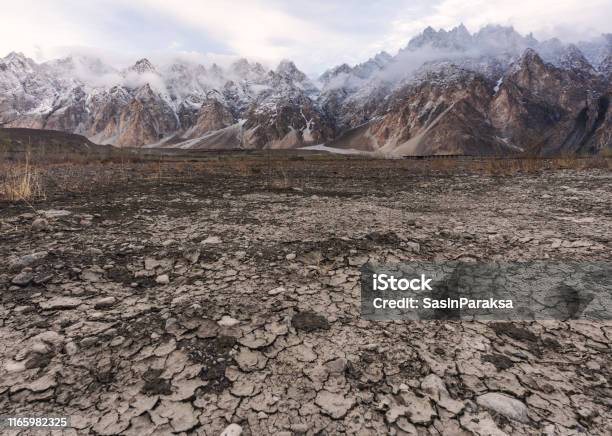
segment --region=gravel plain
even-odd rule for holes
[[[204,172],[189,178],[139,179],[137,168],[132,179],[78,193],[56,193],[31,205],[0,203],[0,408],[2,416],[71,416],[71,428],[52,434],[199,435],[362,435],[558,435],[579,434],[608,435],[612,433],[611,346],[612,322],[556,321],[530,323],[366,321],[359,315],[359,268],[369,261],[392,263],[416,260],[474,260],[481,261],[558,260],[611,261],[612,173],[607,169],[538,171],[502,176],[467,171],[418,173],[397,162],[339,161],[325,162],[292,162],[271,174],[264,169],[246,167],[230,172]],[[6,429],[6,434],[28,434]]]

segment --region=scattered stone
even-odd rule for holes
[[[145,258],[144,262],[145,268],[148,272],[149,271],[153,270],[162,264],[157,260],[152,258]]]
[[[286,255],[286,259],[290,261],[296,259],[296,254],[294,253],[290,253]]]
[[[200,257],[201,253],[199,248],[195,246],[185,249],[183,253],[183,257],[191,263],[193,264],[197,263]]]
[[[78,350],[78,346],[73,342],[67,342],[64,347],[65,350],[68,355],[75,355]]]
[[[224,327],[233,327],[239,324],[241,322],[240,321],[227,315],[224,315],[217,323],[219,326]]]
[[[90,337],[81,339],[81,343],[80,341],[79,344],[81,347],[82,348],[87,348],[92,347],[98,343],[98,338],[92,336]]]
[[[267,294],[272,296],[284,293],[286,291],[285,287],[281,286],[278,287],[273,289],[269,290]]]
[[[81,278],[86,281],[95,283],[101,281],[101,277],[99,273],[98,272],[91,269],[85,269],[81,274]]]
[[[71,215],[71,212],[66,210],[61,210],[52,209],[48,210],[42,211],[39,212],[47,218],[56,218],[65,217]]]
[[[420,253],[420,244],[416,242],[411,241],[407,241],[409,242],[406,242],[406,247],[411,251],[414,253]]]
[[[46,219],[42,218],[38,218],[33,221],[31,226],[33,231],[43,231],[48,230],[49,226],[49,222]]]
[[[45,343],[51,344],[56,346],[62,344],[64,341],[64,336],[60,334],[55,331],[50,330],[40,333],[32,338],[32,340],[37,341],[41,341]]]
[[[44,259],[48,256],[48,251],[40,251],[42,252],[37,252],[27,255],[23,256],[10,264],[9,269],[14,272],[22,270],[23,268],[32,266],[36,264]]]
[[[111,297],[102,298],[96,301],[93,308],[98,309],[110,307],[114,305],[116,301],[115,297],[109,296]]]
[[[39,275],[34,277],[33,283],[37,285],[39,285],[44,284],[48,282],[53,278],[53,274],[51,273],[47,274],[45,274]]]
[[[243,431],[241,426],[237,424],[233,423],[232,423],[224,429],[220,436],[241,436],[242,432]]]
[[[82,302],[79,298],[65,297],[56,297],[49,300],[40,303],[40,307],[44,310],[56,310],[73,309],[79,306]]]
[[[167,274],[165,274],[157,276],[156,281],[156,283],[164,285],[169,283],[170,282],[169,277]]]
[[[204,240],[200,243],[205,245],[208,244],[218,244],[222,243],[222,241],[220,237],[216,236],[209,236]]]
[[[510,419],[525,423],[529,423],[528,411],[527,406],[519,400],[504,394],[493,392],[491,392],[477,397],[476,402],[481,406],[498,413]]]
[[[32,272],[26,271],[23,272],[17,275],[12,279],[11,283],[15,285],[24,287],[34,280],[34,276]]]

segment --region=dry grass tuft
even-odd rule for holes
[[[291,180],[285,167],[281,166],[279,169],[279,173],[272,177],[270,181],[270,187],[276,189],[289,189],[292,185]]]
[[[25,163],[19,163],[3,164],[0,168],[0,199],[11,201],[28,201],[38,199],[45,198],[45,192],[41,174],[35,167],[30,164],[29,158],[26,158]]]

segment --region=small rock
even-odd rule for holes
[[[104,254],[104,253],[101,249],[94,247],[90,247],[88,250],[89,253],[94,256],[100,256]]]
[[[19,271],[26,267],[31,266],[42,260],[47,257],[48,253],[49,252],[43,251],[23,256],[14,262],[10,265],[9,269],[14,272]]]
[[[97,309],[109,307],[114,305],[116,301],[115,297],[109,296],[111,297],[102,298],[97,301],[94,305],[94,308]]]
[[[39,341],[34,341],[30,348],[30,353],[33,354],[45,354],[49,352],[50,350],[49,346]]]
[[[35,276],[34,280],[34,284],[41,285],[39,284],[43,284],[47,282],[53,278],[53,274],[42,274],[44,275]]]
[[[269,291],[268,290],[268,295],[277,295],[285,292],[286,290],[284,287],[280,286],[278,287],[273,289]]]
[[[407,248],[408,248],[414,253],[420,253],[420,244],[416,242],[411,241],[407,241],[406,244]]]
[[[4,364],[4,368],[7,373],[15,373],[22,372],[26,369],[25,366],[25,362],[19,362],[11,360],[5,360]]]
[[[34,279],[34,275],[30,272],[26,271],[24,271],[13,278],[11,282],[12,284],[20,286],[27,286]]]
[[[296,259],[296,254],[294,253],[289,253],[288,255],[287,253],[286,259],[290,261]]]
[[[65,297],[56,297],[44,302],[40,303],[40,307],[44,310],[52,310],[73,309],[77,307],[81,304],[81,300],[77,298]]]
[[[199,260],[200,256],[200,250],[196,247],[192,247],[184,250],[183,255],[184,258],[193,264],[194,264]]]
[[[240,321],[236,319],[226,315],[225,315],[217,322],[219,326],[226,327],[232,327],[239,324],[241,322]]]
[[[78,351],[78,347],[74,342],[70,341],[71,342],[67,342],[64,347],[65,352],[69,355],[74,355]]]
[[[224,429],[220,436],[240,436],[242,433],[242,428],[240,425],[233,423]]]
[[[167,274],[162,274],[164,275],[159,275],[156,279],[156,283],[161,284],[167,284],[170,282],[169,277]]]
[[[50,330],[44,332],[40,333],[32,338],[33,340],[37,341],[41,341],[45,343],[51,344],[56,346],[62,344],[64,341],[64,337],[57,332]]]
[[[94,282],[98,282],[102,279],[101,278],[99,274],[90,269],[85,269],[81,274],[81,279],[86,281],[96,283]]]
[[[31,226],[33,231],[44,231],[48,229],[49,228],[49,224],[47,220],[43,218],[38,218],[33,221],[33,222]]]
[[[519,400],[504,394],[494,392],[490,392],[480,396],[475,400],[479,405],[498,413],[510,419],[525,423],[529,422],[527,406]]]
[[[79,344],[81,348],[88,348],[98,343],[98,339],[95,337],[89,337],[82,339]]]
[[[201,240],[201,244],[218,244],[222,243],[222,240],[217,236],[209,236],[209,237],[202,241]]]
[[[66,210],[60,210],[50,209],[52,210],[41,211],[41,214],[45,216],[47,218],[56,218],[63,217],[71,215],[71,212],[70,212]]]
[[[160,265],[160,262],[155,259],[151,258],[145,258],[144,264],[147,271],[149,271],[154,269]]]

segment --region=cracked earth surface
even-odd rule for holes
[[[382,434],[413,435],[608,434],[612,432],[610,369],[612,323],[582,321],[533,323],[366,321],[359,317],[359,267],[369,260],[384,262],[459,259],[496,260],[610,260],[612,175],[606,170],[558,171],[501,177],[472,174],[418,176],[396,169],[374,174],[355,164],[347,170],[312,170],[298,188],[268,189],[262,176],[213,175],[189,181],[136,183],[91,194],[58,196],[35,205],[38,215],[23,206],[0,206],[0,409],[4,416],[70,415],[72,428],[55,434],[200,434],[287,435]]]

